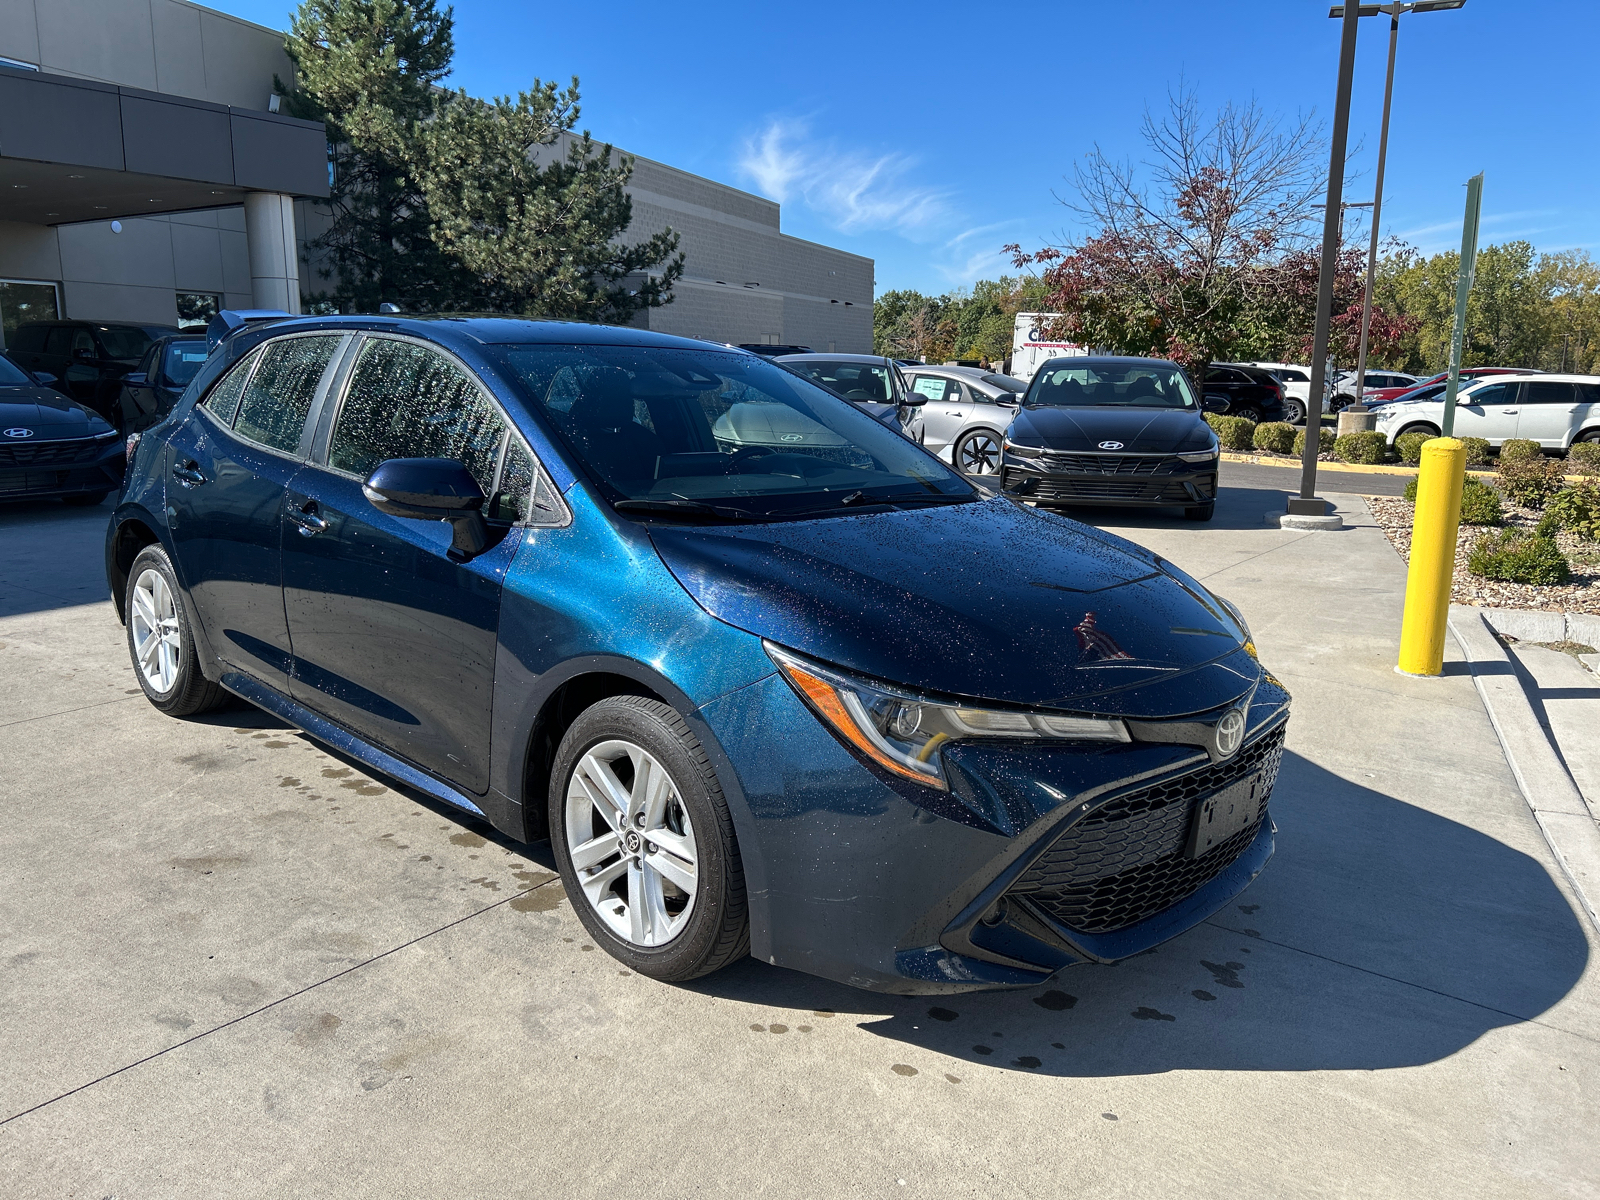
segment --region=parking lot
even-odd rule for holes
[[[1070,969],[1044,988],[926,1000],[868,994],[752,961],[684,987],[633,976],[589,942],[559,888],[547,846],[508,844],[486,827],[359,767],[243,705],[196,721],[164,718],[139,694],[104,582],[100,549],[108,510],[13,504],[0,511],[7,566],[0,582],[0,748],[7,820],[0,836],[0,1196],[488,1195],[493,1193],[1008,1196],[1593,1195],[1600,1000],[1587,929],[1516,787],[1470,680],[1455,662],[1440,680],[1401,679],[1392,670],[1404,569],[1356,497],[1339,498],[1345,532],[1304,535],[1263,525],[1283,493],[1226,469],[1217,520],[1201,528],[1158,515],[1106,523],[1171,558],[1244,609],[1266,661],[1296,695],[1284,768],[1272,803],[1278,854],[1239,902],[1184,936],[1116,967]]]

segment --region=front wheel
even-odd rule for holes
[[[220,685],[207,680],[200,669],[188,616],[180,598],[175,575],[164,548],[154,543],[138,553],[129,571],[125,603],[127,638],[134,671],[142,690],[153,705],[169,716],[188,716],[219,707],[228,700],[228,694]]]
[[[637,972],[664,981],[685,981],[711,973],[745,956],[749,950],[748,908],[740,856],[726,800],[708,755],[676,710],[656,700],[630,695],[607,698],[583,712],[562,739],[551,776],[549,810],[553,849],[566,891],[587,932],[615,958]]]
[[[960,472],[970,475],[993,475],[999,472],[1002,452],[1000,435],[988,429],[978,429],[965,434],[956,442],[952,455],[952,462]]]

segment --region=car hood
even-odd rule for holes
[[[1183,716],[1214,708],[1249,692],[1260,676],[1244,632],[1217,600],[1175,567],[1131,543],[1062,517],[998,499],[947,507],[733,527],[651,527],[652,543],[675,577],[709,613],[732,625],[833,665],[922,691],[1020,704],[1139,717]]]
[[[95,413],[52,389],[32,385],[0,387],[0,444],[87,437],[111,431],[111,426]],[[5,434],[10,429],[30,429],[32,433],[20,439]]]
[[[1204,449],[1213,440],[1201,414],[1181,410],[1116,407],[1079,407],[1041,406],[1020,408],[1008,429],[1008,438],[1017,444],[1069,451],[1095,451],[1103,441],[1120,441],[1125,451],[1150,453],[1173,452],[1182,449]]]

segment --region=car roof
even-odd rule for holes
[[[561,320],[538,320],[498,316],[441,314],[412,316],[367,315],[282,318],[252,323],[233,335],[252,334],[252,343],[285,333],[319,330],[339,330],[406,333],[447,344],[456,341],[490,345],[525,344],[610,345],[690,349],[756,357],[753,353],[723,343],[704,341],[629,327]]]
[[[1066,361],[1076,365],[1093,365],[1098,364],[1124,366],[1128,367],[1142,365],[1178,368],[1174,361],[1137,356],[1115,356],[1107,355],[1085,356],[1069,356],[1063,355],[1045,361],[1039,364],[1039,370],[1053,363]]]
[[[868,364],[883,365],[889,361],[884,356],[865,354],[811,352],[813,353],[778,356],[774,361],[783,362],[799,362],[822,361],[861,363]]]

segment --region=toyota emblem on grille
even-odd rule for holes
[[[34,436],[34,429],[23,427],[12,427],[4,430],[5,437],[14,438],[28,438]]]
[[[1245,731],[1245,715],[1241,708],[1230,709],[1218,722],[1214,734],[1214,742],[1216,753],[1219,759],[1227,759],[1236,753],[1242,743]]]
[[[1111,451],[1114,450],[1121,450],[1124,446],[1123,442],[1111,440],[1103,441],[1098,444],[1098,449]]]

